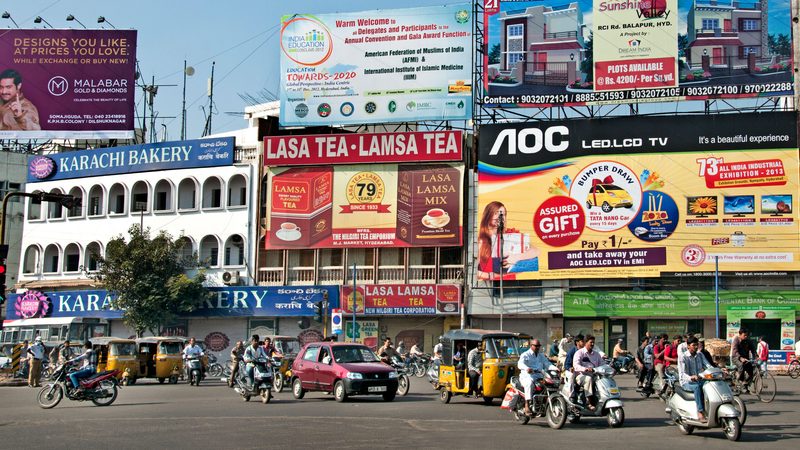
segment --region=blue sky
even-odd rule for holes
[[[78,23],[65,21],[70,13],[88,28],[110,28],[105,24],[97,24],[97,16],[103,16],[117,29],[135,29],[139,30],[137,56],[144,79],[149,83],[154,75],[156,84],[174,84],[174,87],[160,87],[155,100],[155,108],[161,117],[178,116],[174,119],[165,118],[156,121],[160,139],[163,133],[162,123],[167,124],[167,139],[179,140],[184,58],[196,69],[195,74],[187,79],[186,96],[188,137],[198,137],[202,131],[205,119],[200,107],[209,105],[206,93],[212,61],[216,61],[214,94],[215,114],[212,119],[213,132],[242,128],[247,123],[240,116],[247,104],[236,94],[244,93],[257,94],[264,88],[277,94],[279,69],[278,36],[281,16],[286,14],[347,12],[463,3],[463,1],[433,0],[405,0],[401,2],[382,0],[350,0],[328,1],[228,0],[224,2],[204,0],[143,0],[129,1],[107,0],[7,0],[0,3],[0,12],[8,11],[21,28],[41,28],[43,24],[34,24],[34,17],[40,16],[55,28],[81,28]],[[0,19],[0,29],[14,26],[9,19]],[[141,88],[137,93],[137,114],[141,114]]]

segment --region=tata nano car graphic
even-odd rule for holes
[[[591,188],[587,197],[586,204],[588,209],[599,206],[605,213],[611,212],[614,208],[631,208],[633,205],[632,197],[624,189],[612,184],[597,184]]]

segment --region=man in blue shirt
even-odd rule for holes
[[[572,369],[574,356],[578,349],[582,348],[584,344],[584,337],[581,333],[575,336],[574,341],[575,345],[571,347],[566,357],[564,364],[564,374],[566,378],[566,381],[570,388],[570,400],[573,404],[577,401],[574,383],[574,377]]]

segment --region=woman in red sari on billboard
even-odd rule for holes
[[[498,230],[502,228],[504,236],[510,234],[523,235],[516,230],[508,227],[507,210],[503,203],[494,201],[486,205],[480,221],[478,242],[479,246],[479,257],[477,273],[478,280],[490,281],[500,279],[500,274],[503,273],[503,280],[516,280],[516,273],[509,273],[517,263],[524,261],[529,264],[534,261],[536,268],[531,267],[525,270],[518,271],[533,271],[538,270],[538,249],[532,247],[519,253],[509,254],[504,250],[502,256],[498,240]]]

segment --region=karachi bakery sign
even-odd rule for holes
[[[458,314],[460,310],[461,294],[460,286],[456,285],[432,284],[399,284],[395,285],[364,285],[356,286],[356,295],[353,296],[353,286],[341,286],[341,307],[345,314],[353,314],[353,305],[355,296],[356,313],[368,315],[425,315]]]
[[[29,159],[27,181],[33,183],[37,182],[152,171],[232,165],[234,160],[234,137],[229,137],[154,143],[62,153],[50,156],[34,156]]]

